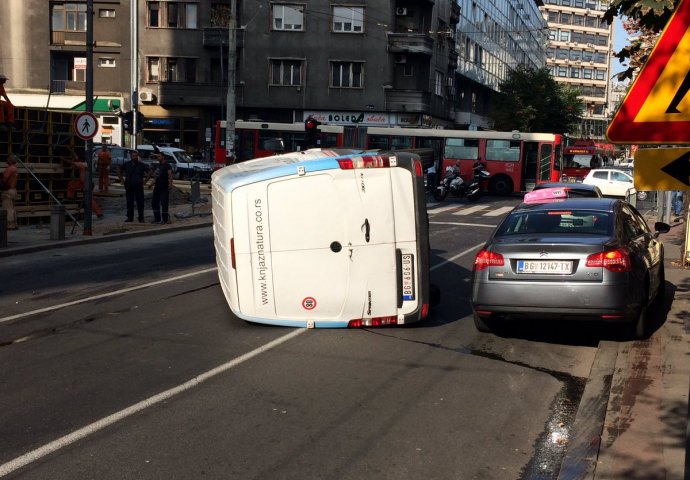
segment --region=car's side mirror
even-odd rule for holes
[[[654,227],[655,233],[655,237],[659,235],[661,233],[668,233],[670,230],[670,225],[664,222],[655,222]]]

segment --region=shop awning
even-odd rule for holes
[[[93,100],[93,112],[112,112],[118,110],[122,102],[118,99],[102,98],[98,98]],[[79,111],[85,111],[86,107],[86,100],[73,107],[72,110]]]

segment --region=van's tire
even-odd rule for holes
[[[498,174],[491,177],[489,181],[489,191],[494,194],[501,195],[507,195],[513,193],[514,186],[512,180],[506,175]]]
[[[429,289],[429,307],[435,307],[439,305],[441,301],[441,294],[439,286],[434,284],[430,284]]]
[[[433,198],[437,201],[444,201],[448,194],[448,190],[447,189],[443,189],[435,188],[433,192]]]

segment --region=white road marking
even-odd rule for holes
[[[466,255],[476,250],[485,244],[484,243],[480,243],[448,259],[446,259],[440,263],[435,265],[430,268],[430,272],[448,263],[452,262],[456,259]]]
[[[459,206],[457,205],[451,205],[449,206],[441,207],[429,210],[428,209],[428,214],[436,214],[441,213],[445,211],[451,210],[459,208]]]
[[[8,322],[14,320],[42,313],[44,313],[79,304],[126,293],[133,291],[167,283],[216,270],[218,267],[214,267],[202,270],[159,280],[140,285],[88,297],[77,300],[18,314],[0,318],[0,323]]]
[[[465,226],[480,227],[495,228],[496,226],[497,225],[489,224],[480,224],[472,223],[450,222],[428,222],[431,224],[444,225]]]
[[[484,213],[482,216],[488,216],[492,217],[493,216],[498,216],[508,212],[512,210],[514,207],[509,206],[505,206],[505,207],[498,208],[489,212]]]
[[[155,395],[99,420],[16,458],[0,466],[0,476],[5,476],[25,466],[91,435],[113,424],[166,400],[195,387],[206,381],[243,363],[258,355],[276,347],[307,331],[306,329],[297,329],[239,357],[199,375],[184,383]]]
[[[476,205],[476,206],[465,208],[463,209],[453,213],[453,215],[467,215],[483,210],[490,207],[487,205]]]

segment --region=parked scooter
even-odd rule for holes
[[[474,176],[471,181],[466,182],[461,178],[459,166],[452,167],[450,166],[446,168],[445,175],[443,181],[434,189],[433,194],[435,200],[442,201],[447,197],[449,193],[458,198],[466,197],[469,201],[477,201],[481,195],[481,182],[491,177],[491,175],[485,168],[483,163],[478,162],[473,168]]]

